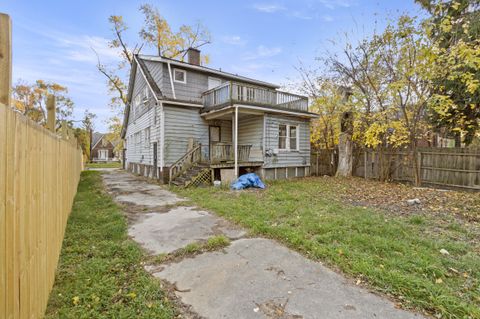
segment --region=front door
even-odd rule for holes
[[[99,149],[99,159],[102,160],[108,160],[108,150],[101,149],[100,151]]]
[[[154,176],[156,179],[157,175],[157,170],[158,172],[157,164],[158,160],[157,159],[157,142],[154,142],[153,145],[153,162]]]
[[[215,159],[213,158],[215,153],[214,149],[214,145],[220,142],[221,140],[221,130],[220,126],[209,126],[209,138],[210,156],[210,160],[211,160]]]

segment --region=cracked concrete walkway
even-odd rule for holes
[[[262,238],[244,238],[246,232],[212,213],[182,204],[184,200],[159,185],[151,184],[140,178],[120,170],[103,172],[104,183],[116,201],[123,204],[129,217],[129,235],[152,254],[170,253],[191,243],[207,239],[213,235],[223,234],[232,240],[231,245],[220,251],[209,252],[157,267],[145,267],[155,276],[177,286],[176,296],[200,317],[209,318],[275,318],[282,319],[307,318],[424,318],[420,315],[395,308],[394,303],[389,300],[349,283],[345,278],[316,262],[311,261],[297,253],[271,240]]]

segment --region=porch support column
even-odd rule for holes
[[[234,164],[235,174],[235,178],[238,178],[238,132],[238,106],[235,107],[234,124]]]

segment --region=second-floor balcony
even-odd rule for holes
[[[203,101],[204,107],[208,109],[211,108],[236,104],[242,104],[273,107],[289,110],[307,112],[308,110],[308,98],[303,96],[284,92],[262,87],[233,82],[227,82],[219,86],[203,93]]]

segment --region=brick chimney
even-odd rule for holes
[[[188,48],[187,54],[188,56],[188,63],[196,65],[200,65],[200,50],[193,48]]]

